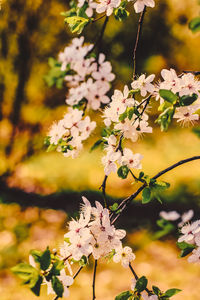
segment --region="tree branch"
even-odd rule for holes
[[[106,194],[106,183],[108,178],[107,174],[104,178],[103,182],[99,189],[102,189],[103,199],[104,197],[104,203],[105,207],[107,207]]]
[[[137,191],[130,196],[124,199],[120,204],[118,208],[118,211],[120,208],[120,213],[112,220],[111,224],[114,224],[117,219],[118,219],[121,214],[127,207],[133,199],[135,199],[138,194],[147,186],[147,185],[146,181]],[[193,156],[195,157],[188,158],[180,161],[165,169],[156,174],[152,179],[156,179],[163,175],[164,174],[179,166],[184,164],[195,160],[199,160],[200,158],[200,156]],[[111,217],[112,217],[115,215],[113,214]]]
[[[132,266],[130,262],[129,265],[129,267],[136,280],[140,279],[139,278]],[[146,292],[149,294],[151,294],[150,290],[147,288],[145,288]]]
[[[144,17],[146,10],[146,6],[145,6],[143,11],[141,13],[139,18],[138,27],[136,39],[134,48],[133,57],[133,79],[134,79],[136,71],[136,54],[138,45],[142,30],[142,28]]]
[[[93,291],[93,300],[97,299],[96,298],[95,293],[95,286],[96,274],[97,264],[97,260],[95,260],[94,270],[93,277],[93,281],[92,285]]]
[[[93,50],[100,44],[104,34],[106,27],[106,26],[108,22],[109,18],[110,17],[106,16],[105,20],[100,33],[98,38],[97,39],[92,48],[87,54],[87,56],[91,53],[92,53]],[[105,16],[104,14],[103,16],[99,18],[99,19]]]

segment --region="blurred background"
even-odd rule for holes
[[[72,37],[66,26],[60,13],[68,9],[68,1],[60,0],[3,0],[0,13],[0,187],[0,292],[2,300],[36,299],[26,287],[20,286],[20,282],[12,275],[9,269],[18,262],[27,260],[29,251],[34,248],[43,249],[48,245],[52,248],[58,247],[66,230],[66,222],[71,216],[75,216],[82,195],[86,195],[90,201],[103,200],[99,190],[104,174],[101,162],[102,152],[97,150],[89,154],[89,149],[98,138],[102,122],[101,118],[96,119],[99,125],[92,137],[86,142],[84,150],[76,160],[65,158],[60,153],[46,153],[43,141],[52,122],[61,118],[66,110],[65,100],[66,88],[48,87],[43,78],[49,72],[48,57],[57,58],[58,53],[69,43]],[[146,275],[151,283],[163,289],[175,287],[185,290],[173,298],[187,300],[198,299],[200,291],[199,283],[200,266],[189,265],[185,259],[179,260],[174,237],[169,236],[161,241],[151,241],[152,231],[156,230],[156,222],[160,210],[167,209],[181,212],[193,208],[198,218],[200,211],[200,162],[196,161],[178,168],[161,178],[171,183],[169,191],[162,196],[163,205],[154,202],[150,205],[142,207],[138,199],[128,212],[128,217],[122,217],[118,224],[129,231],[126,241],[136,252],[135,270],[141,275]],[[156,0],[156,8],[147,10],[142,35],[137,54],[137,72],[155,73],[158,80],[161,69],[173,67],[180,73],[184,70],[200,71],[199,34],[192,34],[188,28],[188,22],[198,14],[200,7],[197,0]],[[182,128],[174,122],[167,133],[161,133],[157,125],[153,125],[154,131],[152,135],[146,135],[135,144],[128,145],[135,151],[144,155],[143,166],[144,173],[151,176],[170,165],[182,159],[195,155],[199,155],[200,141],[190,127]],[[111,17],[107,26],[101,48],[111,62],[116,76],[113,87],[120,89],[126,84],[131,82],[132,70],[132,56],[137,28],[138,17],[129,4],[130,17],[122,24]],[[123,290],[129,289],[131,274],[118,265],[102,262],[97,275],[97,300],[110,300]],[[110,175],[107,185],[110,203],[131,194],[137,189],[137,184],[132,184],[132,179],[121,180],[115,175]],[[85,300],[91,297],[91,265],[86,272],[82,272],[71,290],[70,299]],[[84,34],[88,42],[94,41],[104,21],[100,21],[85,29]],[[44,288],[41,299],[51,299]],[[156,118],[156,110],[152,109],[151,124]]]

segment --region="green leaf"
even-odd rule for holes
[[[131,120],[135,112],[135,108],[131,107],[128,107],[127,110],[127,115],[129,120]]]
[[[37,281],[33,287],[32,286],[31,290],[36,296],[40,296],[40,293],[41,285],[43,281],[42,275],[41,277],[40,275]]]
[[[145,204],[150,202],[151,200],[151,189],[148,187],[144,188],[144,189],[142,193],[142,203]]]
[[[133,294],[129,291],[126,291],[119,294],[119,295],[115,297],[115,300],[128,300],[132,295]]]
[[[120,6],[120,7],[115,9],[114,11],[114,15],[116,19],[116,20],[120,21],[124,21],[130,14],[125,8]]]
[[[153,188],[160,191],[161,190],[162,191],[168,189],[170,186],[170,184],[166,182],[162,181],[155,181],[157,182],[153,183]]]
[[[189,24],[189,29],[194,33],[198,32],[199,30],[200,32],[200,17],[195,17],[197,18],[192,19]]]
[[[50,144],[47,149],[46,151],[48,152],[55,151],[57,149],[57,145],[51,144]]]
[[[86,25],[90,22],[90,20],[82,17],[76,16],[71,16],[73,17],[69,17],[65,18],[65,22],[68,23],[68,24],[70,28],[72,33],[76,33],[80,34],[83,30]]]
[[[114,203],[113,205],[109,207],[112,212],[113,210],[113,212],[117,210],[119,205],[117,204],[119,203]]]
[[[126,118],[127,116],[127,111],[123,112],[125,113],[120,114],[119,119],[119,121],[123,122]]]
[[[118,169],[117,173],[119,177],[123,179],[127,178],[129,172],[129,168],[125,165],[126,166],[122,166]]]
[[[102,137],[106,137],[110,136],[112,131],[111,130],[110,128],[103,128],[101,131],[101,135]]]
[[[91,152],[96,149],[103,143],[104,145],[104,140],[100,139],[96,141],[91,148],[90,151]]]
[[[196,247],[195,246],[191,244],[187,244],[186,242],[177,242],[177,246],[181,249],[180,257],[184,257],[191,253]]]
[[[42,251],[35,250],[31,250],[30,253],[30,255],[32,255],[36,263],[40,263],[40,258],[42,254]]]
[[[178,98],[177,95],[175,95],[172,91],[164,89],[160,89],[159,92],[160,95],[164,100],[173,104],[175,104]]]
[[[52,285],[52,287],[58,297],[62,298],[63,292],[64,292],[64,288],[62,282],[57,278],[59,277],[53,276],[51,281]]]
[[[158,287],[154,286],[152,286],[152,287],[154,294],[158,296],[161,292],[161,291]]]
[[[12,272],[16,275],[23,280],[24,280],[29,282],[33,274],[37,272],[37,270],[33,267],[30,265],[26,263],[21,263],[17,265],[12,268],[11,269]]]
[[[79,265],[83,267],[87,265],[88,261],[87,257],[84,255],[83,255],[79,261]]]
[[[54,275],[60,275],[60,271],[64,268],[64,262],[59,260],[55,261],[57,262],[54,262],[52,267],[49,272],[49,273],[46,277],[47,281],[50,281]]]
[[[137,280],[135,287],[136,290],[140,293],[146,289],[148,281],[146,277],[144,276],[143,276]]]
[[[46,270],[47,270],[50,265],[51,261],[51,254],[49,249],[47,248],[42,254],[40,258],[40,263],[41,269],[45,271]]]
[[[160,115],[156,121],[161,127],[161,131],[165,131],[167,130],[169,126],[172,121],[173,116],[175,112],[175,108],[174,107],[170,107],[168,108],[161,114]]]
[[[182,291],[179,289],[174,288],[172,289],[167,290],[164,294],[164,296],[171,297],[175,295],[180,292]]]
[[[200,127],[195,127],[197,128],[193,128],[192,130],[200,139]]]
[[[186,106],[190,105],[198,99],[198,95],[194,93],[190,96],[188,95],[187,95],[182,96],[180,99],[180,105],[182,106]]]

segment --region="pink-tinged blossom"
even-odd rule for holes
[[[191,263],[200,263],[200,247],[197,247],[199,248],[193,250],[192,253],[188,258],[188,262]]]
[[[143,11],[145,7],[145,6],[153,8],[155,5],[155,4],[154,0],[135,0],[137,1],[132,0],[128,0],[130,3],[130,1],[134,1],[134,8],[136,13],[139,13]]]
[[[200,86],[200,81],[197,80],[193,74],[189,73],[188,74],[184,74],[181,78],[182,82],[182,86],[180,91],[179,92],[179,96],[181,97],[185,95],[189,95],[196,94],[199,96]]]
[[[131,248],[127,246],[123,248],[121,247],[116,249],[116,252],[114,256],[113,257],[113,261],[116,263],[122,262],[121,263],[124,268],[128,268],[129,264],[135,259],[135,254],[133,253]]]
[[[85,12],[86,12],[86,13],[89,18],[93,16],[93,10],[96,9],[97,5],[97,3],[96,3],[92,0],[84,1],[86,0],[78,0],[78,7],[82,7],[86,2],[88,5],[88,6]]]
[[[60,122],[56,123],[54,123],[48,133],[48,135],[50,138],[50,143],[56,145],[58,144],[58,142],[63,136],[66,132],[66,129],[64,128],[62,123]],[[68,130],[67,133],[69,133]]]
[[[158,296],[156,295],[149,295],[144,291],[140,294],[142,295],[142,299],[145,300],[159,300]]]
[[[161,215],[159,216],[166,220],[173,221],[174,221],[180,218],[180,214],[175,211],[165,212],[167,211],[161,211],[159,215]]]
[[[187,126],[191,124],[193,125],[194,123],[195,122],[199,120],[199,115],[194,113],[199,109],[200,109],[200,105],[198,104],[189,106],[179,107],[176,109],[176,113],[174,114],[173,118],[177,119],[177,122],[180,122],[183,126]]]
[[[200,233],[200,220],[196,221],[191,224],[184,225],[181,229],[182,236],[178,239],[178,242],[183,242],[183,241],[190,244],[194,244],[195,242],[195,236]]]
[[[116,162],[120,159],[121,155],[121,152],[119,151],[116,152],[110,151],[102,158],[102,162],[104,166],[104,171],[106,176],[107,176],[112,172],[114,172],[114,174],[117,170],[117,166]]]
[[[161,75],[164,80],[164,81],[161,82],[159,86],[160,89],[165,89],[170,90],[174,93],[176,93],[180,91],[182,84],[182,79],[179,77],[177,75],[174,69],[166,70],[168,69],[164,69],[161,71]]]
[[[146,79],[144,74],[142,74],[138,79],[133,81],[131,84],[132,88],[135,89],[139,89],[142,97],[145,97],[147,94],[148,93],[152,94],[154,92],[155,88],[153,84],[151,82],[154,80],[155,76],[154,74],[150,75],[149,75]]]
[[[194,211],[192,210],[190,210],[186,212],[181,216],[181,222],[177,225],[180,227],[181,227],[186,223],[190,221],[193,217],[194,215]]]
[[[123,149],[123,154],[120,160],[120,165],[125,165],[129,168],[141,169],[142,168],[141,161],[143,157],[142,155],[138,153],[134,154],[133,153],[130,149],[126,148]]]
[[[106,15],[109,16],[113,13],[114,8],[120,7],[119,6],[121,2],[121,0],[99,0],[99,2],[96,9],[97,13],[101,13],[106,12]]]
[[[88,105],[94,110],[100,109],[101,103],[106,104],[110,102],[110,100],[108,96],[106,94],[110,88],[108,83],[107,82],[97,81],[90,86],[88,93],[86,96],[86,97],[88,101]]]

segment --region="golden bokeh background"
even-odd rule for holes
[[[102,154],[100,149],[90,153],[89,149],[99,136],[102,118],[91,112],[91,117],[97,121],[98,126],[91,138],[85,144],[85,148],[77,159],[64,158],[60,153],[46,153],[43,141],[46,134],[53,121],[60,119],[66,111],[65,98],[66,88],[58,90],[54,87],[49,88],[43,78],[48,72],[48,58],[57,56],[70,41],[72,37],[60,13],[68,9],[68,1],[60,0],[3,0],[0,12],[0,150],[0,283],[0,299],[5,300],[37,299],[26,287],[21,286],[19,281],[10,272],[11,267],[21,261],[27,261],[29,251],[33,248],[43,249],[49,244],[51,248],[58,247],[66,230],[66,221],[74,212],[83,193],[90,191],[97,191],[90,194],[92,200],[102,198],[98,191],[104,176],[101,160]],[[197,0],[156,0],[156,9],[148,9],[145,18],[142,36],[137,53],[137,72],[155,73],[158,80],[161,69],[173,67],[180,73],[184,70],[200,70],[200,57],[199,53],[200,37],[198,33],[194,34],[188,29],[188,21],[197,16],[200,9]],[[138,228],[139,219],[134,214],[134,204],[128,214],[129,222],[124,222],[129,233],[126,241],[136,252],[135,268],[140,275],[146,275],[151,283],[163,289],[175,287],[184,290],[173,299],[195,300],[199,298],[200,289],[199,283],[200,266],[188,264],[186,259],[177,259],[178,251],[175,246],[176,238],[171,236],[161,241],[152,241],[151,233],[158,217],[158,212],[164,208],[159,204],[153,204],[146,209],[144,219],[141,212],[141,218],[144,224]],[[167,133],[161,133],[157,125],[153,124],[157,114],[154,103],[150,121],[154,128],[153,135],[144,135],[136,144],[128,143],[134,152],[144,154],[143,167],[144,173],[151,176],[170,165],[182,159],[199,154],[200,141],[190,127],[183,127],[174,122]],[[130,16],[123,24],[110,17],[101,48],[111,62],[116,78],[113,87],[121,89],[123,85],[131,82],[132,70],[132,57],[138,18],[129,2]],[[197,161],[177,168],[161,178],[171,183],[170,191],[163,196],[165,207],[176,208],[183,211],[194,207],[199,214],[200,200],[200,163]],[[120,292],[130,287],[131,275],[128,271],[115,264],[103,262],[98,266],[97,283],[97,300],[111,300]],[[108,178],[107,193],[114,198],[125,197],[135,191],[138,185],[133,183],[131,177],[123,181],[113,174]],[[86,273],[82,272],[71,290],[70,299],[82,300],[91,299],[91,280],[92,262]],[[84,33],[88,42],[94,41],[102,25],[103,19],[86,28]],[[41,300],[52,299],[43,287]]]

